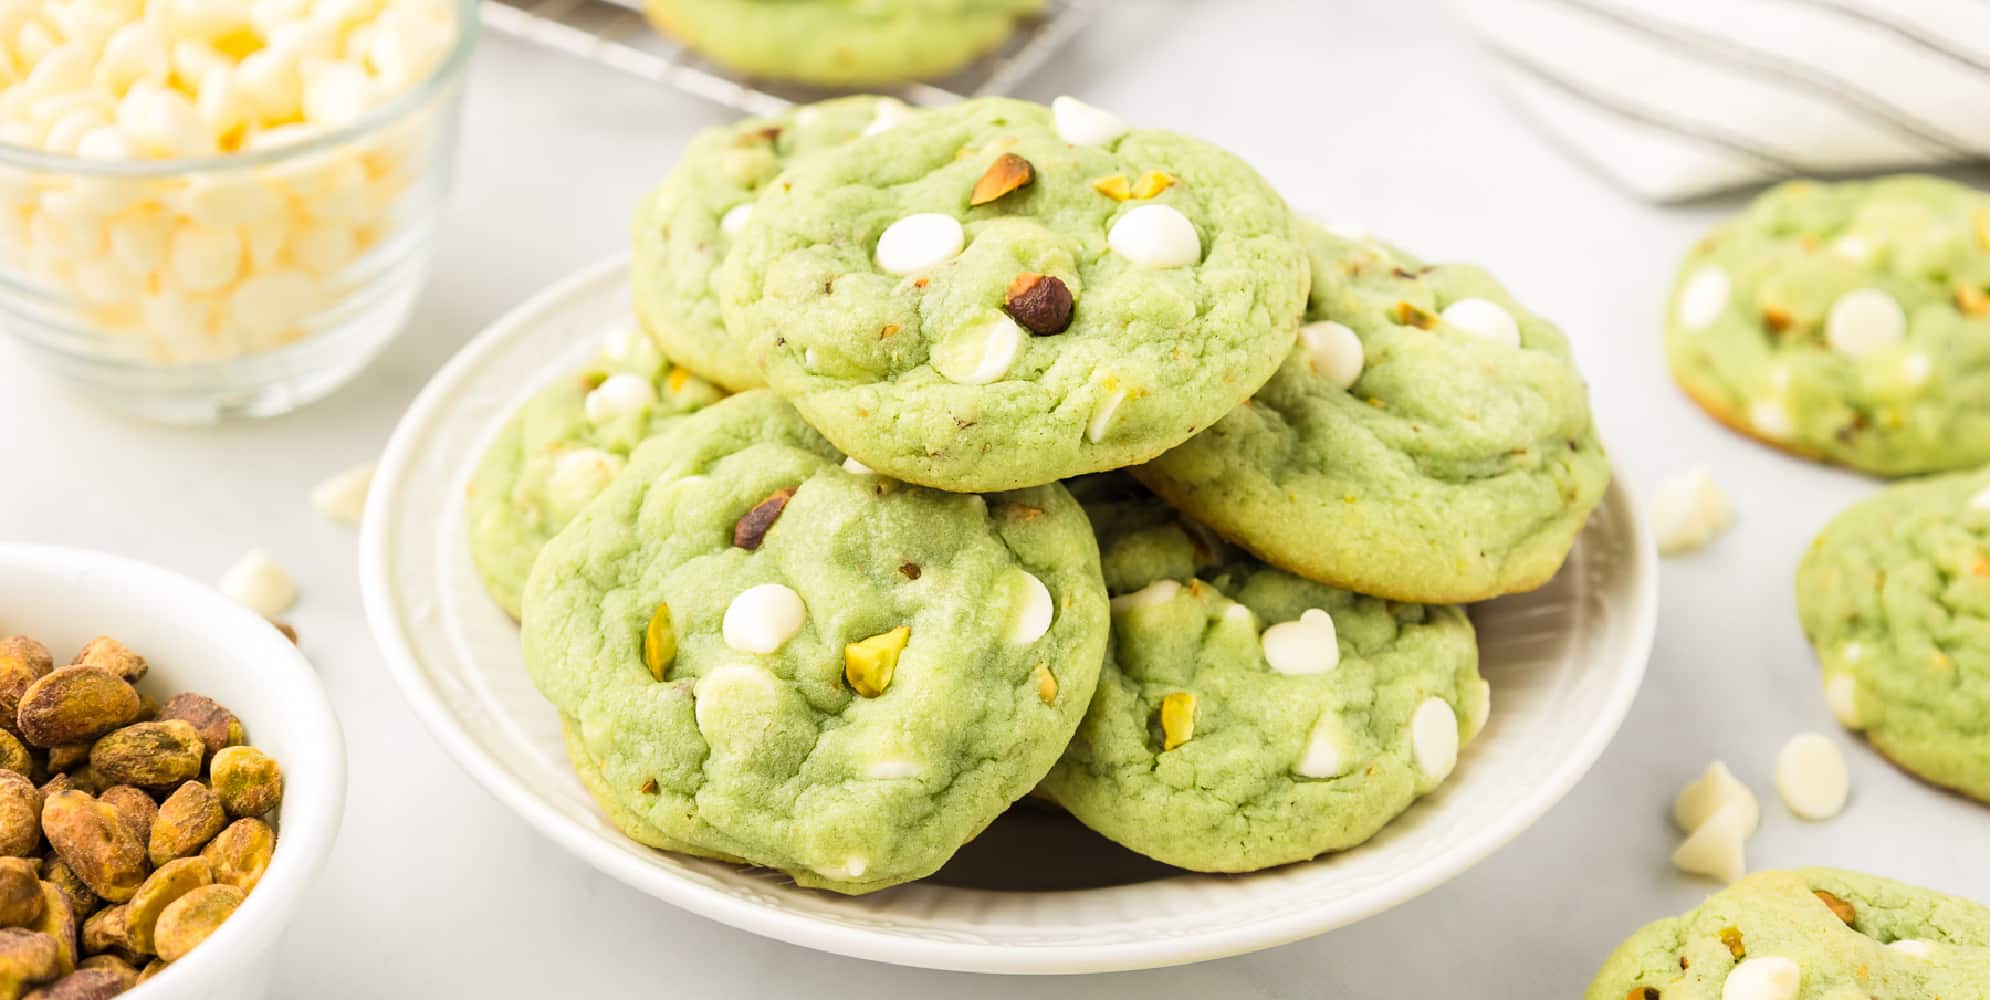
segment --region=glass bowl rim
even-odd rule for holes
[[[458,31],[445,58],[420,81],[355,120],[302,141],[254,151],[181,158],[113,160],[92,159],[0,142],[0,164],[40,173],[127,178],[169,177],[247,169],[303,158],[355,142],[413,114],[464,74],[478,35],[480,0],[454,0]]]

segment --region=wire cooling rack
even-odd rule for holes
[[[640,12],[627,4],[610,0],[486,0],[481,6],[481,22],[490,29],[657,81],[752,115],[772,114],[794,104],[835,96],[839,91],[740,77],[652,29]],[[1050,0],[1042,13],[1025,20],[1003,46],[947,79],[881,89],[913,104],[940,105],[965,97],[1007,94],[1089,21],[1099,0]]]

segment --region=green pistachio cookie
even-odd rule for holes
[[[1898,765],[1930,781],[1990,803],[1990,468],[1895,485],[1839,514],[1818,537],[1798,568],[1796,586],[1801,622],[1822,663],[1828,704],[1843,725],[1863,732],[1871,744]]]
[[[1020,19],[1041,9],[1044,0],[644,0],[645,11],[658,27],[734,71],[753,76],[831,86],[890,83],[937,77],[955,71],[1006,40]]]
[[[853,97],[800,107],[769,118],[756,118],[699,133],[666,178],[639,205],[632,226],[631,288],[636,312],[645,329],[666,353],[703,377],[736,392],[763,384],[758,370],[725,332],[715,285],[733,234],[747,221],[755,195],[795,157],[845,143],[868,130],[884,130],[913,113],[902,103],[889,98]]]
[[[1264,383],[1291,345],[1307,287],[1306,263],[1284,203],[1249,166],[1217,148],[1169,132],[1128,129],[1106,113],[1060,97],[1056,110],[1012,99],[968,100],[796,163],[760,197],[726,264],[721,290],[728,328],[747,343],[770,383],[837,447],[867,466],[907,481],[965,491],[1016,488],[1145,461],[1213,422]]]
[[[1306,325],[1280,370],[1251,400],[1193,439],[1132,472],[1172,504],[1275,565],[1334,586],[1402,601],[1463,603],[1536,587],[1555,574],[1609,481],[1609,467],[1592,423],[1586,387],[1559,329],[1524,308],[1484,271],[1464,264],[1427,265],[1390,245],[1339,236],[1307,222],[1301,226],[1314,274]]]
[[[802,884],[853,894],[927,876],[1047,772],[1067,743],[1096,684],[1106,639],[1107,607],[1094,541],[1081,508],[1057,485],[987,496],[946,494],[855,471],[784,402],[756,390],[713,405],[638,449],[626,471],[545,548],[527,585],[523,621],[524,659],[534,683],[571,723],[573,756],[607,815],[630,836],[652,846],[780,869]]]
[[[1734,429],[1791,452],[1883,475],[1905,475],[1970,467],[1990,461],[1990,195],[1930,176],[1900,176],[1877,180],[1829,184],[1800,180],[1775,187],[1699,242],[1684,260],[1668,313],[1665,345],[1674,379],[1708,412]]]
[[[559,377],[532,396],[504,424],[472,473],[466,509],[472,558],[490,594],[512,617],[518,617],[522,587],[541,548],[614,478],[636,446],[682,416],[720,399],[724,393],[664,358],[645,338],[623,329],[610,336],[609,348],[583,369]]]
[[[1614,951],[1584,995],[1586,1000],[1952,1000],[1990,996],[1990,907],[1879,877],[1825,868],[1754,873],[1713,896],[1684,916],[1662,919],[1639,930]]]
[[[1087,826],[1143,855],[1197,871],[1249,871],[1302,860],[1364,842],[1452,773],[1459,747],[1483,728],[1490,691],[1478,675],[1475,630],[1460,607],[1392,603],[1320,585],[1268,567],[1230,548],[1134,487],[1131,494],[1109,501],[1082,491],[1100,542],[1105,579],[1112,599],[1112,640],[1105,670],[1075,739],[1041,789]]]

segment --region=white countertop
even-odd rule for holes
[[[68,395],[39,374],[11,364],[0,400],[0,448],[13,479],[0,489],[0,539],[81,545],[137,557],[211,581],[248,547],[266,546],[298,577],[304,598],[289,618],[331,690],[351,748],[349,806],[338,850],[285,941],[274,997],[854,997],[1126,997],[1575,997],[1612,946],[1645,921],[1685,909],[1716,887],[1671,870],[1670,796],[1711,758],[1722,758],[1764,798],[1763,825],[1749,852],[1754,867],[1840,864],[1990,901],[1990,811],[1915,782],[1841,735],[1829,718],[1795,616],[1790,577],[1810,537],[1834,511],[1875,488],[1870,481],[1781,457],[1720,430],[1673,390],[1657,343],[1662,300],[1679,253],[1727,204],[1657,211],[1616,194],[1519,125],[1475,73],[1474,53],[1432,2],[1282,0],[1119,3],[1023,90],[1039,100],[1073,92],[1136,121],[1200,134],[1250,158],[1300,209],[1335,220],[1359,220],[1425,256],[1480,261],[1573,336],[1613,458],[1640,498],[1663,476],[1704,463],[1735,497],[1740,523],[1704,553],[1666,563],[1660,629],[1646,685],[1621,733],[1592,773],[1540,824],[1456,882],[1355,927],[1262,954],[1165,971],[1029,982],[893,968],[804,951],[684,914],[597,874],[530,830],[449,761],[400,701],[366,628],[357,591],[354,530],[319,518],[306,495],[321,477],[376,455],[405,404],[459,344],[532,291],[624,245],[627,212],[696,129],[728,119],[722,108],[501,38],[486,37],[472,74],[465,143],[436,273],[408,332],[358,382],[306,411],[261,424],[185,430],[135,424]],[[1848,745],[1854,792],[1845,815],[1823,825],[1797,821],[1773,798],[1772,760],[1783,739],[1812,727]]]

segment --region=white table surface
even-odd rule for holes
[[[1665,378],[1658,340],[1662,300],[1679,253],[1728,204],[1659,211],[1619,196],[1520,126],[1475,74],[1474,51],[1430,2],[1139,1],[1119,4],[1023,90],[1028,97],[1080,94],[1137,122],[1191,131],[1246,155],[1303,211],[1366,223],[1424,255],[1481,261],[1573,336],[1613,458],[1640,498],[1663,476],[1704,463],[1735,497],[1740,523],[1705,552],[1666,563],[1657,650],[1631,718],[1593,772],[1540,824],[1456,882],[1358,926],[1265,953],[1172,970],[1031,982],[902,969],[807,952],[682,913],[599,875],[529,830],[450,762],[400,701],[365,626],[356,585],[355,532],[315,515],[306,493],[323,476],[376,455],[404,406],[458,345],[532,291],[624,245],[627,212],[696,129],[728,119],[722,108],[493,36],[476,57],[462,161],[434,279],[408,332],[358,382],[306,411],[266,423],[191,430],[158,428],[111,415],[11,362],[0,402],[0,447],[11,476],[0,492],[0,538],[97,547],[213,580],[248,547],[267,546],[297,577],[304,594],[291,619],[342,715],[351,758],[349,805],[338,849],[285,941],[274,997],[1000,997],[1027,990],[1037,997],[1567,997],[1577,995],[1611,947],[1644,921],[1688,908],[1715,886],[1671,870],[1670,796],[1711,758],[1722,758],[1763,797],[1763,825],[1749,852],[1754,867],[1840,864],[1990,900],[1990,812],[1910,780],[1832,726],[1795,619],[1790,576],[1810,537],[1835,510],[1874,489],[1872,482],[1777,456],[1722,431],[1688,404]],[[1845,815],[1822,825],[1794,820],[1773,796],[1772,759],[1784,738],[1813,727],[1848,746],[1854,792]]]

